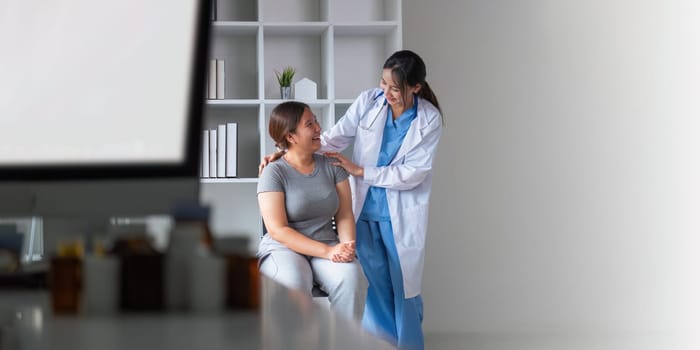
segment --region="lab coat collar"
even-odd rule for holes
[[[401,146],[390,164],[396,164],[408,152],[410,148],[419,143],[424,136],[428,129],[429,122],[425,108],[426,102],[421,98],[417,98],[417,114],[414,120],[413,120]],[[383,120],[386,124],[386,115]]]

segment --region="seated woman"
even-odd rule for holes
[[[281,103],[272,110],[268,132],[278,148],[288,149],[282,160],[267,165],[260,176],[257,190],[260,210],[268,233],[261,240],[258,250],[261,273],[290,288],[302,290],[310,295],[314,282],[328,294],[332,309],[350,319],[360,322],[363,313],[368,284],[359,263],[355,258],[355,224],[351,206],[351,192],[347,172],[340,167],[335,166],[323,155],[315,154],[321,147],[320,138],[321,128],[309,106],[303,103],[293,101]],[[333,230],[331,217],[335,217],[337,233]]]

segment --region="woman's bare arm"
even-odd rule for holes
[[[346,242],[355,241],[356,235],[356,229],[354,217],[352,211],[352,202],[351,191],[348,178],[336,185],[336,189],[338,193],[339,203],[339,208],[335,216],[335,217],[339,238],[341,242]]]
[[[294,251],[304,255],[313,256],[327,259],[337,262],[343,262],[347,259],[342,258],[348,255],[350,250],[346,245],[340,244],[334,246],[330,246],[312,239],[295,230],[288,225],[284,203],[284,192],[263,192],[258,194],[258,200],[261,213],[268,232],[272,238]]]

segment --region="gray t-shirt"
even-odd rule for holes
[[[332,160],[322,155],[314,154],[315,166],[313,172],[308,175],[302,174],[295,169],[283,158],[269,164],[264,169],[259,179],[257,193],[268,192],[285,192],[285,209],[289,226],[303,234],[315,240],[329,243],[338,241],[337,235],[332,228],[331,220],[338,210],[339,202],[336,188],[336,184],[348,178],[348,173],[342,168],[331,164]],[[274,249],[289,249],[269,236],[265,235],[260,242],[257,255],[262,258]]]

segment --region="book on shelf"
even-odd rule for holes
[[[209,161],[210,161],[209,150],[209,130],[204,130],[202,140],[202,166],[201,177],[206,178],[210,176],[209,172],[210,168]]]
[[[217,128],[217,137],[218,141],[217,150],[217,170],[216,177],[222,178],[226,176],[226,144],[227,140],[226,135],[227,134],[226,125],[220,124]]]
[[[210,177],[216,177],[217,173],[217,148],[218,144],[217,135],[217,129],[209,130],[209,153]]]
[[[206,98],[211,100],[216,99],[225,99],[225,61],[222,59],[210,59],[209,65],[209,69],[206,87]]]
[[[209,65],[209,71],[207,89],[207,95],[208,99],[216,99],[217,95],[216,96],[217,88],[216,90],[217,84],[217,59],[211,59]]]
[[[214,128],[203,131],[202,142],[202,154],[201,169],[200,173],[202,178],[227,178],[237,177],[237,144],[238,134],[237,123],[227,123],[215,126]]]
[[[216,97],[218,99],[225,99],[225,61],[222,59],[216,59]]]
[[[225,167],[226,168],[225,175],[227,177],[237,177],[237,123],[226,123],[226,145],[225,152],[226,156]]]

